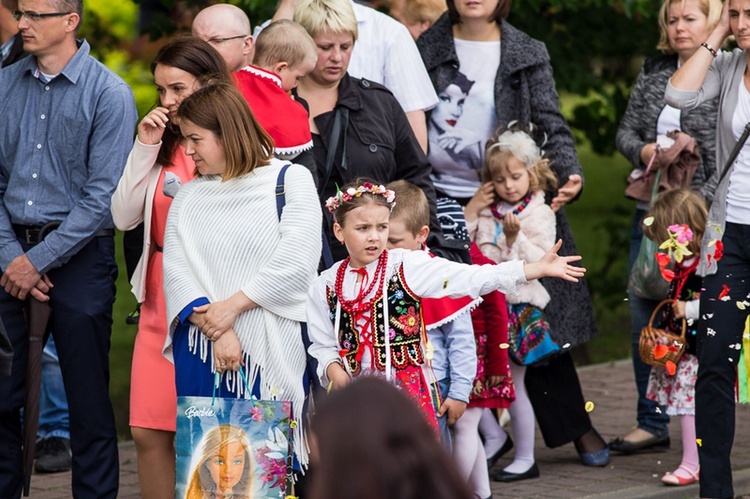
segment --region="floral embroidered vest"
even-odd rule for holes
[[[417,367],[423,365],[424,359],[421,345],[423,328],[421,323],[420,300],[407,286],[403,273],[403,267],[399,266],[398,271],[391,276],[387,285],[389,326],[388,331],[390,339],[391,363],[396,370],[402,370],[410,366]],[[353,375],[360,374],[362,366],[357,354],[360,348],[360,338],[359,333],[350,314],[342,309],[339,329],[336,333],[342,356],[348,364],[350,370]],[[375,332],[373,340],[375,367],[381,371],[385,371],[386,357],[383,317],[383,299],[375,301],[371,313],[371,330]],[[330,311],[331,322],[335,325],[335,317],[338,299],[333,289],[327,286],[327,299]]]

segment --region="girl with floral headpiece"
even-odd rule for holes
[[[437,427],[427,384],[421,368],[424,359],[421,302],[422,297],[440,298],[445,297],[480,296],[494,290],[516,293],[519,285],[548,275],[576,282],[586,271],[570,264],[581,256],[561,257],[556,254],[561,242],[556,244],[533,264],[515,260],[501,265],[470,266],[432,257],[426,252],[395,249],[387,252],[390,213],[394,202],[398,202],[392,192],[374,182],[359,179],[344,187],[325,204],[334,216],[334,235],[346,247],[349,257],[322,273],[309,289],[307,305],[308,329],[311,341],[310,354],[318,360],[318,374],[323,385],[335,389],[347,385],[354,376],[369,375],[383,377],[401,387],[420,407],[429,421]]]

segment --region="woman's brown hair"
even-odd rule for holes
[[[502,20],[508,17],[512,2],[512,0],[498,0],[498,4],[490,17],[491,20],[499,24]],[[447,0],[447,4],[449,15],[451,20],[451,24],[458,24],[462,22],[460,15],[455,5],[455,0]]]
[[[669,239],[668,227],[672,225],[686,224],[693,232],[693,240],[687,244],[687,249],[696,254],[700,253],[701,242],[705,229],[707,218],[707,209],[705,201],[699,196],[688,189],[676,189],[659,193],[654,203],[647,213],[646,218],[653,217],[653,222],[649,225],[644,225],[643,230],[644,236],[659,244]]]
[[[235,87],[228,83],[209,83],[185,99],[178,109],[177,116],[211,132],[221,141],[226,158],[226,169],[221,179],[225,181],[249,173],[258,167],[268,165],[275,147],[271,138],[259,124],[253,115],[245,99]]]
[[[224,60],[218,52],[208,43],[198,38],[187,35],[181,35],[171,40],[159,50],[151,65],[151,72],[154,73],[157,65],[173,67],[186,72],[202,81],[209,77],[211,81],[231,83],[232,79]],[[165,130],[162,140],[162,146],[157,157],[157,162],[163,166],[171,166],[176,148],[182,138],[178,127],[170,121]]]

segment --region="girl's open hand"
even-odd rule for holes
[[[581,267],[571,265],[572,262],[581,260],[581,255],[569,256],[560,256],[557,254],[562,244],[562,240],[559,240],[539,261],[525,264],[524,269],[527,280],[537,279],[541,277],[558,277],[572,282],[576,282],[585,275],[586,269]]]

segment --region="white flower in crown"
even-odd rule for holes
[[[350,189],[347,189],[347,194],[348,194],[353,197],[353,196],[357,195],[357,189],[352,188],[348,188]]]

